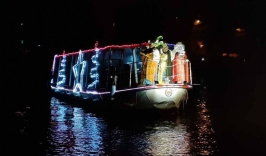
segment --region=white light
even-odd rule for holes
[[[59,69],[59,73],[58,78],[59,76],[59,81],[57,82],[57,86],[64,86],[66,81],[65,69],[66,67],[66,56],[63,56],[63,58],[60,64],[61,68],[62,67],[60,71]]]
[[[91,62],[95,64],[95,67],[91,68],[90,75],[93,80],[94,78],[94,81],[86,87],[90,88],[94,86],[95,89],[98,82],[99,82],[98,77],[99,79],[99,75],[97,70],[99,65],[100,65],[98,61],[99,51],[99,49],[95,49],[95,53],[96,51],[95,55],[93,55],[91,59],[93,61]]]
[[[203,61],[206,59],[202,58],[202,62]]]
[[[76,91],[82,92],[83,90],[83,79],[86,67],[87,67],[87,62],[85,61],[83,61],[83,55],[84,55],[80,49],[78,59],[76,64],[72,67],[76,83],[74,87],[73,92],[78,92]],[[80,73],[78,72],[80,68],[81,65],[81,69],[82,68]]]
[[[21,26],[23,26],[23,23],[21,23]]]
[[[40,45],[37,46],[40,47]]]

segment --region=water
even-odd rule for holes
[[[115,156],[144,155],[236,155],[265,155],[264,149],[266,146],[266,130],[264,109],[265,99],[265,88],[263,84],[264,77],[260,76],[256,76],[254,83],[248,83],[244,80],[240,80],[239,77],[231,77],[232,82],[228,81],[223,84],[219,84],[209,81],[207,85],[206,83],[190,92],[190,99],[185,107],[185,110],[178,113],[174,112],[154,112],[145,114],[138,112],[127,110],[101,110],[94,108],[79,106],[77,102],[64,101],[55,97],[34,101],[34,105],[45,106],[49,106],[37,109],[27,108],[14,114],[6,125],[8,131],[2,134],[5,140],[3,145],[4,153],[11,155],[17,154],[36,155],[107,155]]]
[[[49,97],[49,114],[39,115],[40,119],[34,119],[35,123],[28,120],[33,120],[29,110],[17,115],[15,123],[17,131],[13,133],[13,141],[9,148],[21,150],[20,152],[33,153],[40,155],[159,155],[203,155],[218,154],[217,142],[214,129],[212,125],[212,118],[208,106],[207,91],[207,87],[202,87],[196,95],[189,102],[186,106],[184,111],[178,113],[174,112],[166,113],[155,112],[145,114],[133,112],[129,110],[111,112],[106,110],[100,110],[83,107],[79,107],[74,103],[64,101],[54,97]],[[8,153],[16,152],[9,149]]]

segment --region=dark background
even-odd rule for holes
[[[214,100],[221,99],[220,103],[216,103],[212,107],[216,121],[214,121],[218,134],[224,134],[230,141],[221,142],[224,151],[232,151],[235,146],[227,144],[234,138],[233,142],[241,142],[239,149],[250,146],[248,139],[262,139],[265,135],[265,126],[264,122],[265,116],[265,75],[266,71],[265,62],[266,57],[265,22],[264,2],[257,0],[253,1],[227,0],[209,1],[205,0],[201,1],[173,1],[167,0],[143,1],[101,1],[103,0],[81,2],[61,1],[23,1],[13,0],[8,2],[2,14],[3,37],[2,62],[2,84],[4,95],[1,101],[4,118],[4,126],[9,132],[13,125],[14,112],[25,109],[26,105],[31,107],[32,132],[37,134],[41,130],[43,119],[48,114],[45,110],[49,111],[47,99],[50,73],[54,54],[61,54],[63,50],[69,52],[93,48],[95,41],[98,40],[101,46],[113,44],[130,44],[143,42],[155,38],[162,34],[167,42],[174,43],[181,41],[185,43],[188,55],[192,62],[193,73],[196,79],[203,75],[208,82],[210,92],[215,93]],[[193,51],[189,43],[198,36],[193,31],[193,23],[196,18],[202,20],[205,27],[204,37],[207,61],[202,64],[198,63],[196,55],[192,55]],[[245,65],[232,64],[239,61],[232,60],[226,61],[217,59],[222,53],[234,51],[235,44],[237,44],[235,30],[239,27],[245,29],[244,42],[239,43],[241,56],[245,56],[246,61]],[[254,145],[253,151],[261,147]],[[226,103],[232,103],[235,105],[225,106]],[[6,137],[8,133],[1,133]],[[20,45],[23,38],[24,44]],[[240,139],[234,139],[237,135]],[[200,83],[200,78],[199,80],[194,83]]]
[[[181,41],[185,43],[188,55],[193,60],[192,54],[194,49],[190,46],[190,41],[198,37],[193,30],[193,22],[197,19],[203,21],[204,28],[202,40],[204,40],[207,56],[210,61],[206,65],[201,67],[209,71],[218,71],[214,63],[219,64],[214,58],[224,52],[233,52],[236,42],[237,36],[235,32],[238,27],[245,29],[245,35],[238,46],[242,47],[240,54],[247,59],[248,72],[265,73],[264,63],[265,53],[265,15],[262,1],[252,1],[252,2],[236,0],[226,1],[169,1],[165,0],[147,1],[89,1],[83,2],[61,1],[21,1],[13,0],[8,3],[7,10],[4,15],[4,28],[3,30],[4,46],[2,58],[4,64],[9,66],[4,66],[4,84],[7,95],[14,96],[14,90],[20,89],[20,93],[15,95],[24,98],[26,97],[34,99],[45,94],[49,78],[52,61],[54,54],[60,54],[64,50],[68,52],[92,48],[97,39],[101,46],[113,44],[125,44],[140,43],[150,39],[154,39],[159,35],[163,35],[165,40],[170,43]],[[21,40],[25,42],[21,46]],[[195,64],[194,68],[200,67]],[[216,76],[214,72],[212,76]]]
[[[175,43],[181,40],[186,46],[188,55],[193,61],[193,49],[189,42],[198,37],[193,28],[193,23],[196,19],[200,19],[203,23],[204,28],[201,39],[205,40],[206,56],[210,58],[208,64],[204,66],[194,64],[194,68],[200,67],[205,69],[212,68],[212,72],[218,69],[213,63],[219,64],[214,56],[219,56],[224,52],[234,52],[235,45],[239,45],[241,55],[246,57],[247,62],[250,72],[260,73],[265,71],[264,65],[265,51],[265,15],[262,1],[252,1],[252,2],[236,0],[224,1],[170,1],[165,0],[145,1],[101,1],[103,0],[81,2],[65,1],[21,1],[13,0],[8,3],[7,10],[4,15],[4,27],[3,32],[4,44],[3,55],[3,64],[8,64],[8,67],[4,67],[4,75],[7,97],[14,96],[14,90],[20,89],[20,93],[15,95],[26,99],[30,98],[35,99],[40,96],[45,95],[50,73],[53,57],[56,54],[61,54],[63,50],[69,52],[92,48],[97,39],[101,46],[116,44],[127,44],[140,43],[150,39],[154,39],[159,35],[163,35],[165,40],[170,43]],[[236,28],[243,28],[246,32],[242,42],[237,43]],[[20,45],[23,39],[24,44]],[[32,90],[33,86],[35,91]]]

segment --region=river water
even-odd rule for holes
[[[16,130],[13,134],[13,142],[8,148],[20,150],[23,152],[35,152],[40,155],[159,155],[208,155],[218,153],[217,142],[215,136],[215,131],[212,125],[212,118],[208,108],[207,91],[207,87],[201,87],[197,96],[193,98],[185,105],[184,110],[177,113],[176,111],[166,112],[156,112],[140,113],[130,110],[122,110],[106,113],[108,110],[93,109],[85,107],[77,106],[75,102],[67,102],[61,99],[54,97],[49,97],[49,115],[45,115],[40,118],[38,125],[31,125],[30,119],[30,115],[27,115],[27,110],[23,112],[17,112],[17,118],[15,122],[16,126]],[[15,152],[9,149],[8,153]]]
[[[102,155],[119,156],[142,155],[155,155],[159,156],[166,155],[239,155],[261,155],[265,154],[263,148],[266,147],[265,118],[263,99],[265,95],[265,88],[259,87],[263,78],[258,77],[255,84],[249,84],[244,81],[233,86],[229,81],[225,84],[221,84],[214,87],[203,82],[201,86],[196,86],[190,93],[189,102],[185,105],[184,110],[167,112],[139,112],[128,110],[104,110],[97,108],[82,106],[74,101],[68,101],[52,96],[42,99],[34,101],[34,105],[45,106],[37,111],[30,107],[24,109],[15,113],[6,125],[7,132],[2,133],[2,138],[6,139],[3,143],[3,152],[7,155],[23,154],[30,155],[88,155],[95,156]],[[242,91],[238,88],[245,84],[246,88],[258,87]]]

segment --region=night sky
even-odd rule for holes
[[[16,36],[13,40],[14,44],[20,44],[20,38],[24,38],[25,45],[35,46],[39,44],[55,52],[64,49],[68,51],[91,48],[94,44],[95,40],[99,40],[100,45],[135,43],[139,43],[155,38],[159,35],[163,35],[166,41],[173,42],[190,40],[191,34],[191,30],[193,26],[193,21],[198,18],[205,20],[204,22],[209,26],[208,35],[211,40],[224,38],[224,40],[234,32],[237,27],[243,27],[250,30],[254,33],[260,34],[258,29],[262,26],[261,19],[263,15],[259,8],[261,4],[253,2],[243,2],[239,0],[221,1],[173,1],[167,0],[143,1],[103,1],[103,0],[80,2],[73,2],[69,1],[59,2],[40,1],[36,2],[25,2],[13,0],[12,4],[14,12],[11,13],[15,16],[11,19]],[[23,27],[19,24],[23,22]]]

